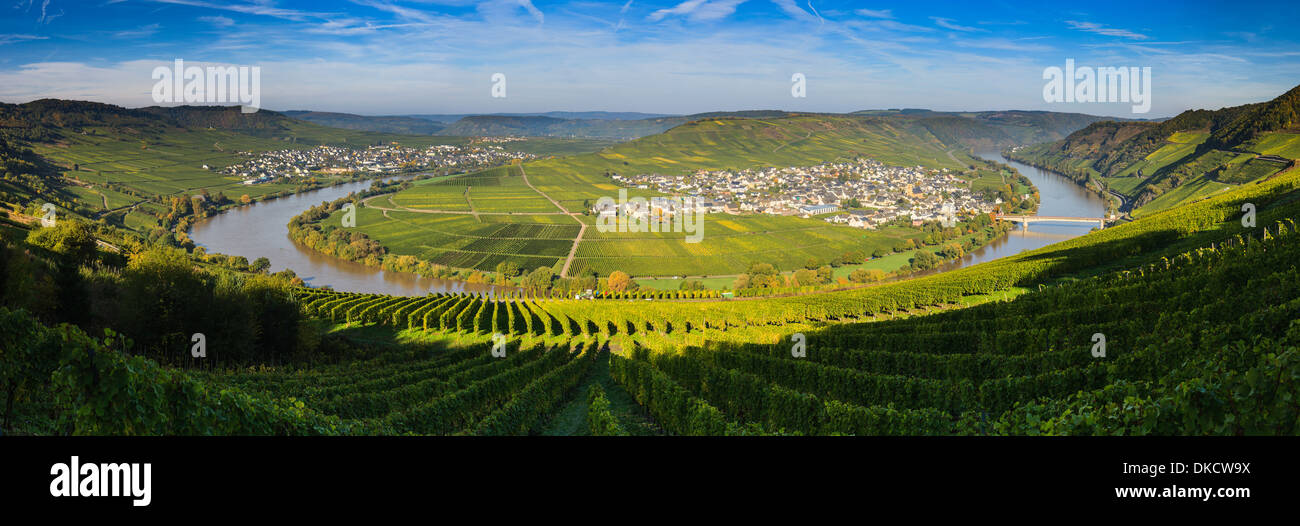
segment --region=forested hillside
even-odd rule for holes
[[[1269,102],[1210,110],[1189,110],[1163,122],[1100,122],[1092,124],[1059,141],[1011,149],[1006,152],[1011,158],[1063,174],[1096,191],[1122,196],[1122,210],[1138,215],[1165,209],[1279,172],[1300,158],[1300,129],[1297,125],[1297,102],[1300,98],[1299,86]]]

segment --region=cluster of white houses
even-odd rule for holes
[[[255,153],[240,152],[250,158],[222,169],[221,173],[238,177],[247,185],[269,182],[278,178],[307,176],[313,173],[386,173],[414,169],[434,169],[448,167],[463,167],[467,168],[505,164],[517,159],[526,160],[536,157],[530,154],[508,151],[499,146],[467,146],[437,145],[421,149],[405,147],[393,144],[356,149],[333,146],[318,146],[314,148],[281,150]]]
[[[734,170],[698,171],[689,175],[644,174],[631,176],[611,175],[613,180],[627,187],[654,190],[665,194],[692,196],[701,212],[758,213],[809,217],[846,211],[824,218],[829,222],[870,229],[906,217],[916,223],[931,221],[950,222],[963,215],[992,212],[1001,199],[987,200],[973,194],[970,189],[970,183],[945,169],[937,170],[914,167],[888,166],[872,159],[860,158],[852,161],[820,164],[815,166]]]

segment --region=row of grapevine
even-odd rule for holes
[[[502,407],[479,422],[473,429],[473,434],[488,435],[525,435],[540,431],[540,425],[545,423],[548,416],[567,399],[567,395],[582,381],[600,352],[593,348],[584,348],[572,361],[555,369],[531,383]]]
[[[1300,391],[1300,360],[1300,268],[1300,233],[1285,221],[1239,241],[1192,249],[1154,263],[1049,288],[1009,301],[910,319],[831,326],[810,334],[801,353],[792,353],[790,345],[721,344],[662,350],[639,348],[612,359],[611,374],[668,431],[681,434],[729,434],[741,429],[810,434],[928,434],[1037,433],[1293,434],[1300,430],[1300,407],[1293,403]],[[1094,334],[1104,335],[1109,344],[1098,354]]]

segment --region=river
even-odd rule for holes
[[[330,286],[336,290],[411,296],[437,292],[471,292],[494,294],[505,289],[488,285],[422,277],[409,273],[384,271],[353,262],[321,254],[296,244],[289,238],[287,226],[290,219],[312,206],[367,189],[371,182],[364,181],[315,190],[233,209],[197,222],[190,233],[190,238],[209,252],[246,257],[250,262],[259,257],[270,258],[272,272],[291,268],[312,287]],[[1026,176],[1038,188],[1041,200],[1038,215],[1049,216],[1102,217],[1106,211],[1106,201],[1062,176],[1005,158],[996,152],[981,152],[980,157],[1008,164]],[[1085,234],[1094,226],[1075,223],[1032,223],[1027,230],[1018,228],[957,260],[950,261],[923,274],[955,269],[1009,256]]]
[[[492,295],[506,289],[484,284],[472,284],[461,281],[420,277],[412,273],[385,271],[335,257],[324,255],[295,243],[289,238],[287,225],[291,218],[316,205],[365,190],[371,185],[371,181],[361,181],[315,190],[235,208],[196,222],[189,235],[194,242],[209,252],[246,257],[250,262],[261,256],[270,259],[272,272],[290,268],[309,285],[314,287],[329,286],[336,290],[409,296],[418,296],[433,292],[472,292]]]
[[[1028,178],[1039,191],[1040,201],[1037,215],[1067,217],[1102,217],[1106,216],[1107,202],[1102,197],[1085,189],[1064,176],[1005,158],[998,152],[977,152],[978,157],[1010,165]],[[957,269],[1014,255],[1086,234],[1097,225],[1080,223],[1048,223],[1036,222],[1030,224],[1027,230],[1018,226],[1000,238],[957,259],[943,263],[935,269],[913,274],[912,277]]]

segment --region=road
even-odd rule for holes
[[[527,186],[550,201],[556,207],[579,223],[580,229],[566,258],[559,277],[563,278],[567,277],[576,253],[585,233],[587,226],[579,217],[579,213],[570,212],[566,209],[556,200],[544,192],[534,186],[528,179],[524,166],[520,164],[521,176]]]
[[[516,215],[512,212],[479,212],[475,208],[469,194],[469,188],[467,187],[465,196],[470,211],[457,211],[422,209],[413,209],[396,204],[391,198],[392,194],[383,194],[370,197],[362,201],[363,206],[373,208],[381,211],[385,217],[390,217],[387,212],[398,211],[432,214],[452,214],[471,215],[477,218],[483,215]],[[557,208],[560,212],[534,212],[525,215],[564,215],[572,217],[579,225],[580,229],[566,258],[559,277],[567,277],[579,246],[587,228],[587,224],[580,219],[581,213],[569,211],[553,198],[533,185],[529,180],[523,166],[520,165],[521,176],[526,185],[535,192],[544,197]],[[376,205],[373,201],[381,197],[386,198],[392,207],[388,207]]]

